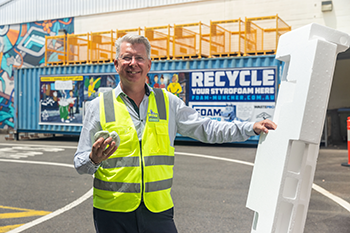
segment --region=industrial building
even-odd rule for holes
[[[130,33],[145,35],[151,43],[153,64],[150,74],[149,85],[161,84],[161,76],[166,81],[164,85],[169,85],[175,75],[183,91],[179,95],[187,104],[197,109],[204,116],[222,120],[257,120],[265,118],[272,118],[275,103],[278,98],[278,87],[284,64],[274,59],[279,37],[285,33],[311,23],[317,23],[350,34],[349,21],[350,3],[346,0],[334,0],[330,1],[316,0],[305,1],[301,0],[154,0],[137,1],[89,0],[84,1],[70,0],[55,1],[49,0],[0,0],[0,129],[24,133],[79,134],[84,111],[89,101],[96,96],[99,91],[113,87],[119,81],[112,62],[115,55],[114,41],[125,34]],[[350,114],[350,80],[347,76],[350,71],[350,50],[338,55],[322,141],[326,144],[346,141],[346,119]],[[230,74],[243,75],[242,83],[230,84]],[[71,80],[72,86],[58,88],[59,81],[64,81],[63,76]],[[261,81],[264,74],[272,79],[264,85]],[[67,106],[73,103],[74,119]],[[208,80],[207,85],[199,82],[203,78]]]

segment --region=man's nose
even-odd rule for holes
[[[138,63],[137,62],[135,58],[135,56],[132,56],[132,57],[129,64],[130,66],[134,66]]]

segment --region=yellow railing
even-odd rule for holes
[[[273,54],[276,53],[279,37],[283,34],[291,30],[291,27],[276,15],[273,16],[249,18],[245,18],[245,21],[238,19],[217,21],[210,21],[210,25],[200,23],[166,25],[166,26],[139,28],[100,32],[54,36],[46,36],[45,65],[93,63],[103,63],[112,62],[115,57],[115,40],[127,34],[134,34],[143,35],[148,38],[152,47],[151,54],[151,59],[178,59],[210,57],[235,56],[240,56]]]
[[[145,27],[144,32],[145,37],[147,37],[151,45],[151,58],[154,59],[169,59],[172,55],[172,48],[173,40],[171,35],[171,31],[172,27],[169,25],[165,26],[155,27]]]
[[[245,29],[244,31],[245,26],[243,21],[239,17],[239,19],[219,21],[210,21],[210,33],[209,37],[210,45],[210,56],[239,56],[244,53],[244,45],[245,41],[244,39]]]

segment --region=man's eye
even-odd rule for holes
[[[127,57],[123,57],[123,60],[130,61],[132,60],[132,57],[125,56]]]
[[[138,61],[143,61],[145,59],[142,57],[136,57],[135,59]]]

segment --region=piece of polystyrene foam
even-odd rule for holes
[[[278,125],[276,130],[260,136],[252,177],[247,200],[247,207],[255,211],[253,223],[251,232],[258,233],[284,233],[289,232],[298,233],[303,232],[308,208],[322,131],[330,93],[337,53],[344,51],[349,47],[350,39],[349,35],[317,24],[311,24],[282,35],[279,41],[276,58],[285,62],[284,70],[280,87],[273,120]]]

